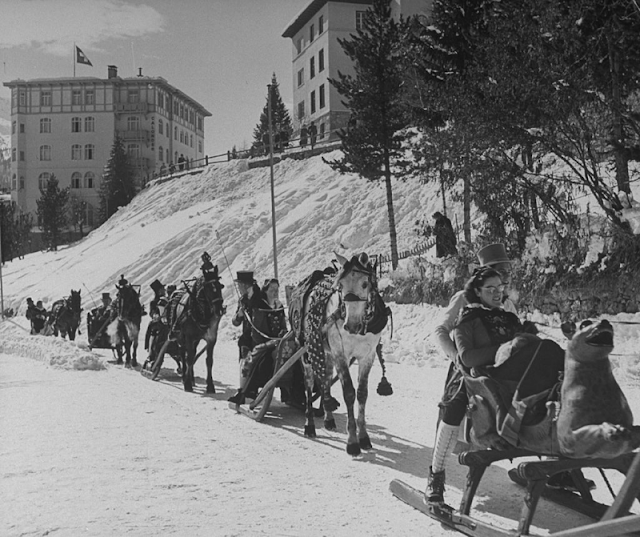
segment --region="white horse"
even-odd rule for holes
[[[386,324],[388,311],[377,290],[375,268],[366,254],[363,253],[348,260],[341,256],[335,255],[342,266],[331,282],[328,278],[319,282],[309,294],[305,302],[302,326],[308,350],[303,359],[307,397],[305,436],[316,437],[312,400],[312,393],[315,379],[321,384],[326,429],[335,430],[336,426],[332,413],[339,404],[329,395],[334,366],[342,383],[344,401],[347,408],[347,453],[355,456],[372,447],[366,428],[365,410],[368,393],[368,380],[370,371],[376,357],[376,350],[379,344],[382,330]],[[351,358],[358,360],[358,386],[355,390],[349,370]],[[354,408],[356,398],[358,403],[358,413],[356,418]]]

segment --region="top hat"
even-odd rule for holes
[[[150,286],[155,293],[157,293],[161,290],[164,289],[164,285],[157,279],[150,284]]]
[[[250,285],[254,283],[254,275],[253,271],[237,271],[237,277],[234,281],[238,283],[243,283],[250,284]]]
[[[504,244],[500,243],[494,243],[496,244],[491,244],[484,247],[477,252],[477,258],[481,266],[490,266],[501,263],[511,263],[511,261],[507,255]]]
[[[102,295],[102,299],[104,300],[111,299],[110,293],[106,292],[103,292]]]

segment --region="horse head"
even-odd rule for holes
[[[217,266],[215,266],[215,270],[212,272],[206,272],[199,278],[200,282],[199,286],[201,295],[206,305],[208,310],[212,315],[220,317],[224,314],[225,310],[223,303],[222,292],[224,285],[221,283],[217,273]]]
[[[372,314],[376,289],[375,282],[375,269],[367,254],[363,252],[359,256],[354,256],[349,260],[337,253],[336,256],[342,267],[335,276],[334,287],[339,293],[342,312],[344,320],[344,329],[351,334],[362,334],[366,332],[367,324]]]
[[[142,316],[142,306],[139,299],[139,295],[133,287],[129,285],[125,285],[118,289],[116,300],[117,304],[117,311],[120,318],[133,320]]]
[[[75,314],[80,314],[82,310],[81,303],[81,290],[76,290],[78,291],[72,289],[70,295],[67,300],[67,304],[69,309]]]

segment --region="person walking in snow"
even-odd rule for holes
[[[438,211],[433,214],[433,219],[435,220],[434,233],[436,240],[436,258],[442,258],[458,254],[457,253],[456,245],[457,239],[453,227],[449,218]]]

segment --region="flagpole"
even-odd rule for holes
[[[75,79],[76,75],[76,45],[74,41],[73,48],[73,76]]]

